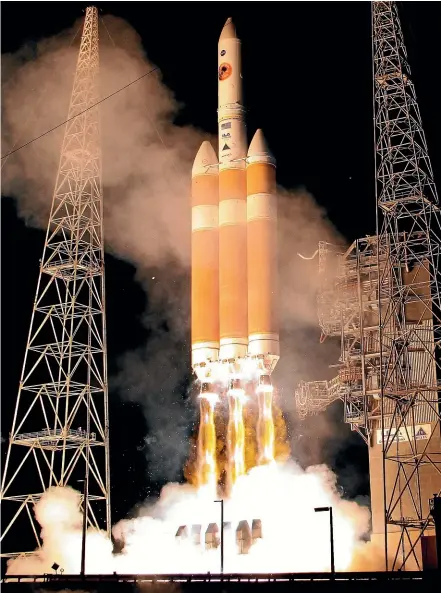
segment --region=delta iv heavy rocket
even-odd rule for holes
[[[214,383],[222,384],[231,392],[240,389],[243,381],[257,381],[257,391],[271,391],[270,376],[279,358],[279,340],[277,314],[277,207],[275,191],[275,160],[269,151],[262,131],[258,129],[247,151],[247,142],[241,68],[241,44],[232,21],[228,18],[220,35],[218,47],[218,159],[210,142],[204,142],[197,153],[192,172],[192,366],[202,385],[202,392],[214,392]]]

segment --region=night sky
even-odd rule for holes
[[[278,182],[286,188],[305,187],[326,210],[331,221],[348,241],[375,232],[374,172],[370,8],[369,2],[111,2],[97,3],[103,14],[112,14],[128,21],[140,35],[150,60],[159,66],[165,82],[182,105],[176,124],[191,125],[213,134],[217,132],[217,40],[226,18],[232,15],[243,44],[243,70],[249,134],[261,126],[278,163]],[[17,216],[13,199],[5,197],[2,201],[2,436],[9,432],[21,369],[44,238],[43,231],[29,228]],[[398,5],[435,176],[438,183],[441,178],[441,146],[440,85],[435,82],[441,69],[441,4],[437,2],[405,2]],[[148,427],[138,404],[125,402],[110,382],[112,512],[114,522],[126,515],[135,504],[162,485],[150,482],[143,447]],[[106,265],[108,345],[110,378],[116,371],[119,356],[144,344],[149,334],[140,320],[145,307],[146,295],[135,279],[135,267],[108,255]],[[25,42],[35,42],[71,26],[86,5],[79,2],[8,2],[2,4],[2,53],[17,51]],[[328,444],[326,455],[312,461],[326,461],[334,467],[348,496],[368,495],[366,446],[342,424],[339,403],[326,413],[339,430],[341,436]]]

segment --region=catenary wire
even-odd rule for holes
[[[62,126],[83,114],[89,110],[93,108],[132,85],[149,75],[158,70],[158,67],[155,67],[150,70],[131,82],[118,89],[77,114],[55,126],[43,133],[4,155],[1,158],[1,160],[5,159],[11,155],[17,152],[23,148],[31,144],[37,140],[47,135]]]
[[[99,20],[100,19],[103,26],[108,35],[108,36],[112,43],[115,48],[116,46],[116,45],[112,37],[111,36],[107,26],[103,18],[104,17],[99,16]]]
[[[166,150],[169,150],[169,148],[166,144],[159,130],[154,121],[154,119],[151,115],[149,111],[146,106],[145,111],[148,120],[151,126],[155,131],[160,141]],[[115,48],[117,47],[115,42],[111,35],[103,17],[99,16],[100,20],[111,42]],[[176,171],[174,164],[173,162],[171,167]]]

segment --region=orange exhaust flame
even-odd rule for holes
[[[275,438],[275,431],[272,406],[273,396],[273,390],[271,386],[258,391],[259,407],[258,434],[259,442],[260,464],[269,463],[274,462]]]
[[[201,486],[208,486],[214,491],[216,490],[217,480],[216,445],[216,435],[214,417],[214,409],[216,404],[217,398],[216,394],[212,393],[200,396],[200,421],[198,441],[198,484]]]
[[[245,431],[243,413],[243,406],[245,395],[242,389],[229,390],[229,418],[227,435],[230,469],[230,487],[232,487],[240,476],[244,475],[246,471],[245,466]]]

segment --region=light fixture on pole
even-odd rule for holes
[[[333,577],[335,573],[334,547],[334,541],[333,518],[333,514],[332,507],[315,507],[314,510],[316,512],[329,512],[330,516],[330,534],[331,556],[331,571]]]
[[[221,563],[221,575],[223,575],[224,567],[224,503],[223,499],[219,500],[215,500],[214,502],[222,504],[221,505],[221,516],[220,537],[220,541]]]

